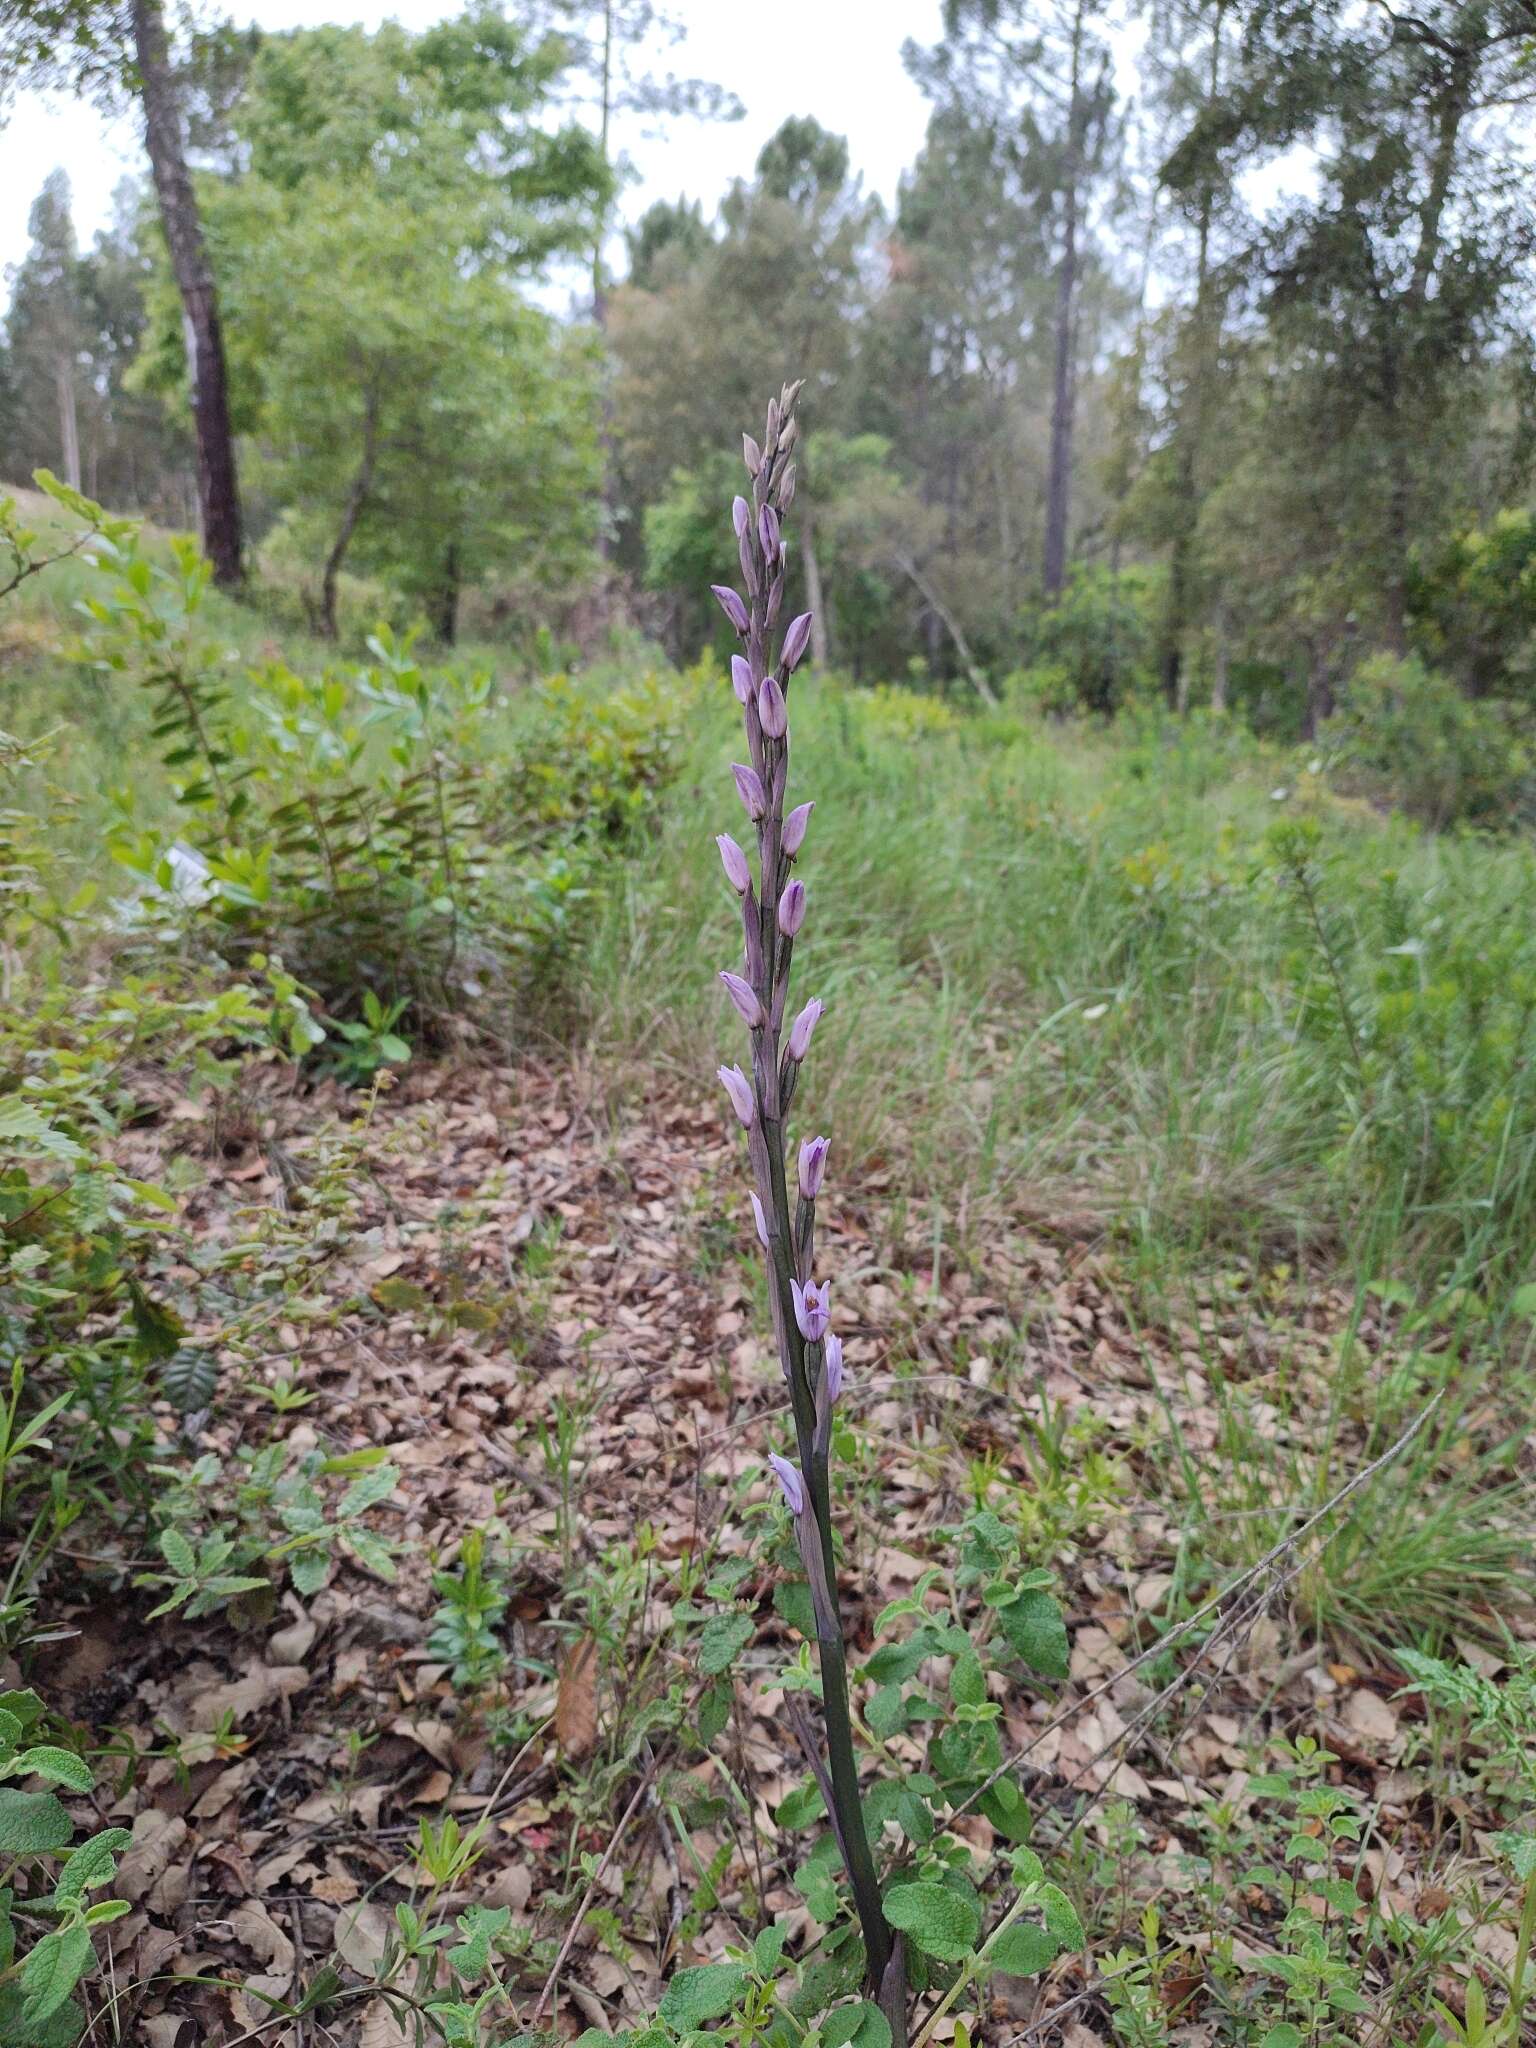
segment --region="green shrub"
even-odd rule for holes
[[[1057,603],[1039,611],[1025,626],[1029,659],[1014,686],[1039,709],[1061,715],[1074,709],[1108,717],[1135,696],[1152,689],[1156,577],[1142,568],[1115,572],[1099,567],[1078,566]]]
[[[1351,678],[1341,706],[1322,734],[1340,783],[1389,803],[1437,831],[1462,824],[1501,829],[1529,822],[1536,814],[1536,754],[1529,716],[1507,702],[1470,699],[1449,679],[1413,658],[1404,660],[1382,654],[1364,663]]]

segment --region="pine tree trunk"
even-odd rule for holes
[[[433,610],[433,623],[436,636],[445,647],[456,645],[457,621],[461,587],[460,557],[457,543],[450,543],[445,553],[444,564]]]
[[[1058,270],[1054,330],[1054,365],[1043,569],[1043,586],[1048,602],[1060,596],[1066,580],[1076,382],[1076,331],[1075,310],[1079,265],[1077,241],[1080,165],[1084,114],[1081,81],[1084,5],[1080,0],[1073,20],[1067,158],[1065,169],[1062,249]]]
[[[325,638],[335,640],[338,631],[337,598],[339,575],[352,538],[369,497],[376,460],[377,396],[370,391],[365,410],[362,455],[346,499],[337,533],[325,562],[322,577],[320,629]]]
[[[829,626],[825,606],[818,558],[815,549],[812,521],[808,505],[801,520],[801,549],[807,605],[812,614],[811,645],[812,658],[817,667],[825,669],[829,666],[832,658]]]
[[[65,480],[71,489],[80,491],[82,483],[77,411],[73,363],[62,353],[56,358],[55,375],[60,424],[61,457]]]
[[[185,150],[160,0],[130,0],[139,91],[144,111],[146,143],[163,226],[182,305],[192,392],[194,434],[197,453],[197,496],[203,544],[218,583],[231,588],[243,580],[241,510],[228,397],[227,370],[216,294]]]

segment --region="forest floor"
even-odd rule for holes
[[[790,1870],[804,1847],[774,1812],[802,1781],[778,1681],[795,1645],[755,1551],[783,1406],[740,1187],[739,1147],[712,1102],[680,1095],[617,1104],[582,1067],[413,1067],[378,1104],[353,1156],[353,1224],[291,1321],[274,1323],[267,1383],[226,1389],[188,1455],[284,1439],[341,1453],[387,1445],[399,1484],[370,1520],[401,1547],[395,1584],[343,1562],[318,1595],[247,1619],[144,1624],[150,1595],[125,1593],[123,1560],[82,1561],[93,1604],[66,1606],[28,1677],[124,1765],[102,1773],[94,1819],[132,1827],[95,2042],[389,2046],[410,2037],[372,1986],[400,1901],[507,1906],[527,2025],[552,2012],[572,2032],[636,2021],[671,1972],[780,1917],[796,1943],[810,1923]],[[1486,1837],[1497,1818],[1463,1782],[1448,1798],[1422,1704],[1369,1639],[1317,1606],[1380,1524],[1379,1474],[1314,1529],[1308,1516],[1385,1453],[1369,1392],[1403,1363],[1387,1308],[1235,1265],[1177,1316],[1150,1318],[1091,1215],[960,1217],[944,1236],[917,1222],[877,1168],[828,1206],[826,1260],[852,1378],[844,1613],[864,1643],[877,1608],[913,1590],[940,1530],[982,1499],[1006,1498],[1063,1580],[1072,1675],[1001,1699],[1005,1747],[1019,1757],[1041,1847],[1078,1900],[1093,1941],[970,2020],[989,2048],[1050,2023],[1079,2048],[1111,2034],[1100,1974],[1155,1900],[1170,1955],[1156,1987],[1169,2026],[1191,2043],[1224,2037],[1232,1984],[1274,1958],[1278,1914],[1269,1892],[1241,1881],[1267,1826],[1246,1787],[1284,1737],[1316,1736],[1333,1755],[1332,1781],[1371,1805],[1350,1865],[1362,1923],[1400,1930],[1362,1941],[1359,1988],[1369,2011],[1398,2012],[1407,1978],[1461,2010],[1464,1982],[1482,1962],[1508,1969],[1515,1909]],[[292,1087],[269,1068],[235,1111],[176,1099],[119,1141],[128,1171],[164,1181],[178,1152],[199,1165],[187,1217],[201,1234],[231,1235],[251,1208],[303,1204],[308,1151],[358,1098]],[[711,1757],[685,1741],[698,1673],[699,1563],[753,1557],[735,1600],[753,1624],[732,1725]],[[490,1524],[506,1662],[489,1683],[467,1692],[427,1640],[464,1529]],[[1277,1456],[1328,1468],[1317,1497],[1253,1507],[1254,1473],[1229,1470],[1265,1439]],[[434,1881],[421,1845],[451,1816],[481,1851],[468,1870]],[[1499,1628],[1469,1586],[1459,1648],[1479,1671],[1500,1671]],[[1346,1361],[1361,1389],[1324,1450],[1312,1437]],[[328,1963],[343,1987],[325,2007],[283,2015]],[[1500,1615],[1517,1640],[1536,1641],[1529,1598]],[[992,1829],[975,1815],[956,1825],[984,1858]]]

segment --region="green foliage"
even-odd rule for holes
[[[454,1689],[472,1695],[482,1692],[503,1670],[507,1655],[498,1632],[508,1605],[505,1574],[490,1546],[490,1531],[475,1526],[465,1531],[460,1541],[456,1571],[435,1571],[432,1583],[442,1602],[434,1614],[427,1644],[428,1653],[448,1664]]]
[[[76,1827],[61,1800],[52,1791],[26,1791],[8,1781],[0,1786],[0,1855],[7,1865],[7,1886],[0,1890],[0,2037],[16,2048],[69,2048],[84,2031],[84,2017],[73,1995],[82,1979],[94,1970],[93,1931],[131,1910],[126,1899],[91,1901],[90,1894],[113,1880],[117,1855],[131,1840],[125,1828],[104,1829],[69,1848]],[[41,1779],[81,1796],[92,1792],[92,1769],[74,1751],[29,1739],[43,1715],[43,1704],[31,1690],[0,1693],[0,1780]],[[45,1916],[49,1926],[22,1949],[18,1936],[35,1917]],[[20,1896],[14,1886],[19,1875],[26,1887]]]
[[[400,1475],[381,1449],[330,1455],[319,1449],[299,1451],[279,1440],[257,1451],[242,1445],[229,1468],[210,1452],[185,1467],[164,1464],[150,1469],[163,1484],[154,1504],[158,1546],[168,1569],[139,1575],[136,1584],[165,1590],[150,1618],[182,1609],[190,1620],[216,1613],[238,1599],[252,1609],[251,1594],[267,1595],[255,1608],[270,1607],[273,1591],[285,1572],[301,1598],[318,1593],[338,1558],[349,1556],[376,1578],[394,1580],[396,1544],[364,1519],[394,1494]]]
[[[1338,711],[1322,731],[1343,783],[1383,797],[1431,828],[1439,830],[1462,824],[1508,831],[1536,819],[1536,740],[1528,713],[1509,702],[1465,697],[1455,684],[1413,658],[1400,661],[1384,655],[1365,662],[1351,678]]]
[[[1158,579],[1144,569],[1112,572],[1086,567],[1075,569],[1059,602],[1036,613],[1026,625],[1031,664],[1014,686],[1035,709],[1059,715],[1070,710],[1110,716],[1150,690],[1155,613],[1160,597]]]

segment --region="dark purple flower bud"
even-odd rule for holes
[[[776,1453],[770,1453],[770,1462],[777,1477],[787,1504],[792,1514],[797,1518],[804,1513],[805,1499],[802,1477],[798,1469],[791,1461]]]
[[[778,508],[781,518],[787,516],[795,497],[797,477],[796,465],[788,464],[778,482],[775,493]]]
[[[803,1289],[793,1280],[791,1286],[796,1323],[806,1342],[820,1342],[829,1327],[828,1289],[811,1280]]]
[[[751,700],[752,690],[752,674],[750,664],[746,658],[738,654],[731,657],[731,676],[733,691],[738,701],[744,706]]]
[[[750,1029],[760,1028],[764,1020],[762,1006],[756,993],[744,978],[730,971],[721,971],[719,977],[724,985],[732,1003]]]
[[[755,479],[762,465],[762,452],[757,443],[750,434],[744,434],[742,440],[744,460],[749,472]]]
[[[728,586],[717,586],[711,588],[727,618],[737,633],[745,638],[749,628],[749,619],[746,607],[737,592]]]
[[[791,1028],[786,1048],[788,1058],[795,1063],[803,1062],[809,1050],[815,1028],[824,1012],[824,1006],[820,999],[812,998],[799,1013]]]
[[[750,1195],[756,1233],[760,1243],[765,1251],[771,1249],[767,1219],[760,1199],[754,1190]]]
[[[776,563],[781,545],[778,517],[771,505],[764,505],[760,513],[758,527],[760,543],[765,560],[770,564]]]
[[[782,689],[774,675],[770,674],[760,684],[757,696],[758,715],[764,733],[772,739],[782,739],[787,729],[787,707]]]
[[[740,566],[749,594],[754,598],[759,594],[760,582],[750,539],[744,534],[738,544]]]
[[[744,851],[730,834],[720,834],[716,839],[726,877],[738,894],[744,895],[750,886],[751,878],[749,865]]]
[[[815,806],[813,800],[796,806],[786,817],[783,826],[781,843],[783,854],[793,859],[798,853],[804,841],[811,814]]]
[[[824,1339],[823,1366],[828,1403],[836,1403],[845,1382],[845,1373],[842,1342],[835,1334],[829,1331]]]
[[[808,1201],[814,1201],[819,1194],[823,1182],[830,1141],[827,1137],[819,1135],[801,1142],[798,1157],[798,1183],[800,1194]]]
[[[743,1125],[750,1126],[754,1121],[756,1110],[755,1096],[750,1082],[738,1066],[720,1067],[717,1073],[729,1096],[733,1107]]]
[[[767,797],[762,782],[755,770],[744,764],[732,763],[732,771],[738,793],[749,816],[755,821],[760,820],[767,812]]]
[[[795,937],[803,925],[806,913],[807,901],[805,885],[796,877],[788,883],[780,896],[777,913],[778,926],[782,934],[789,938]]]
[[[792,673],[802,659],[809,644],[812,620],[812,614],[808,612],[795,616],[786,630],[781,651],[781,661],[786,674]]]
[[[732,515],[734,529],[739,539],[745,536],[751,523],[751,509],[745,497],[738,495],[733,498]]]

